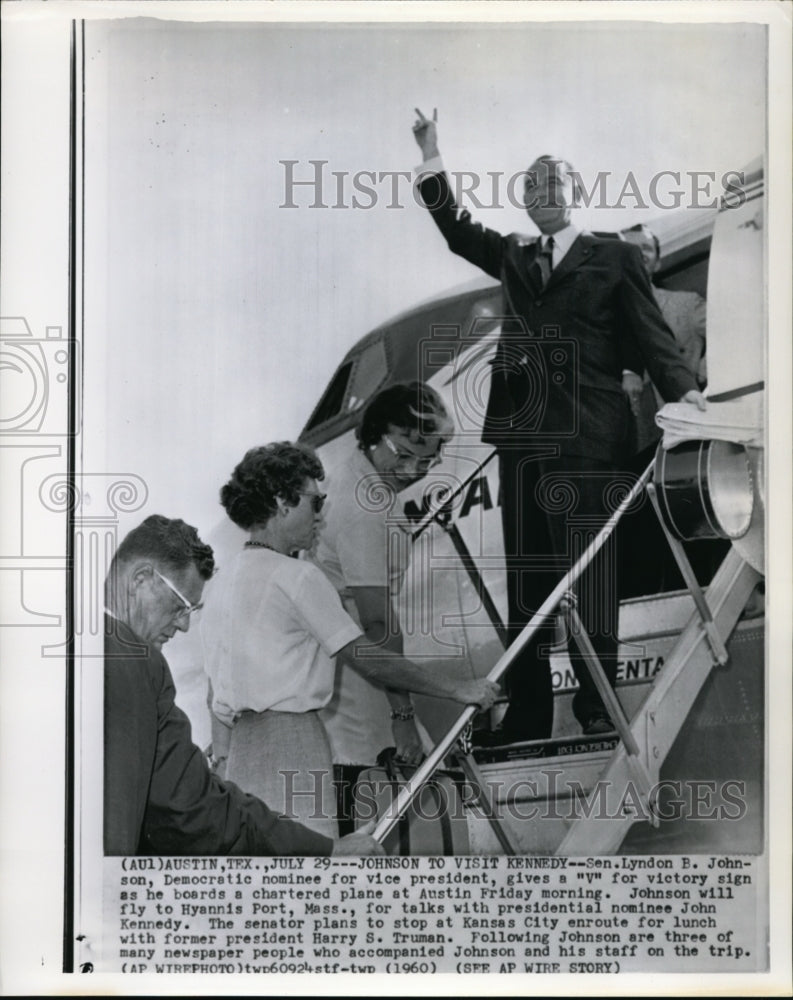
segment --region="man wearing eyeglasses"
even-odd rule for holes
[[[383,854],[383,848],[369,835],[371,827],[335,841],[271,811],[263,802],[211,773],[202,752],[192,743],[190,722],[176,705],[173,678],[160,648],[179,631],[188,631],[192,616],[200,609],[204,583],[214,574],[213,550],[201,541],[194,527],[154,514],[126,536],[114,557],[106,583],[105,686],[104,844],[107,855],[159,854],[210,855],[356,855]]]

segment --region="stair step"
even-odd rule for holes
[[[530,762],[532,759],[541,758],[546,761],[558,758],[568,759],[572,756],[611,750],[618,744],[618,736],[616,732],[593,736],[564,737],[543,741],[528,741],[489,747],[473,747],[473,757],[479,765],[496,764],[512,761]]]

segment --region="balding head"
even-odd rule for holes
[[[643,224],[638,224],[621,232],[626,241],[639,247],[646,271],[651,278],[658,269],[660,264],[660,243],[655,233]]]
[[[545,154],[534,160],[527,170],[524,177],[524,202],[528,215],[543,234],[551,235],[567,226],[570,221],[571,211],[574,206],[575,186],[571,172],[573,168],[569,162],[561,158]]]

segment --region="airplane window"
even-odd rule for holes
[[[341,412],[348,385],[353,367],[353,361],[349,361],[338,370],[307,424],[306,430],[310,430],[324,423],[337,415]]]
[[[381,338],[370,344],[366,348],[357,358],[355,368],[350,387],[350,399],[347,409],[352,410],[370,398],[384,382],[388,374],[388,365],[384,340]]]
[[[349,414],[360,408],[377,390],[385,381],[388,375],[388,363],[384,340],[382,338],[371,343],[355,357],[341,366],[335,375],[312,415],[304,431],[311,431],[344,413]]]

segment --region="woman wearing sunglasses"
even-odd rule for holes
[[[221,491],[221,502],[233,522],[249,533],[249,538],[230,566],[218,573],[207,592],[202,627],[206,668],[212,684],[214,714],[231,727],[225,776],[280,811],[329,836],[337,836],[332,757],[320,710],[331,700],[334,684],[334,659],[378,681],[485,707],[493,702],[498,689],[488,681],[457,682],[454,678],[430,678],[415,664],[363,640],[362,630],[344,609],[333,584],[311,561],[293,558],[298,552],[311,549],[323,522],[322,465],[309,448],[284,442],[249,450]]]
[[[337,836],[329,743],[318,712],[331,696],[334,670],[333,655],[361,634],[342,608],[333,589],[313,564],[293,557],[312,547],[321,524],[324,496],[318,485],[325,473],[312,450],[285,441],[249,450],[221,491],[220,500],[231,520],[250,535],[230,566],[221,570],[207,592],[201,630],[215,716],[230,728],[225,776],[280,811],[299,818],[307,825],[329,836]],[[213,727],[213,744],[218,733],[217,723]]]

